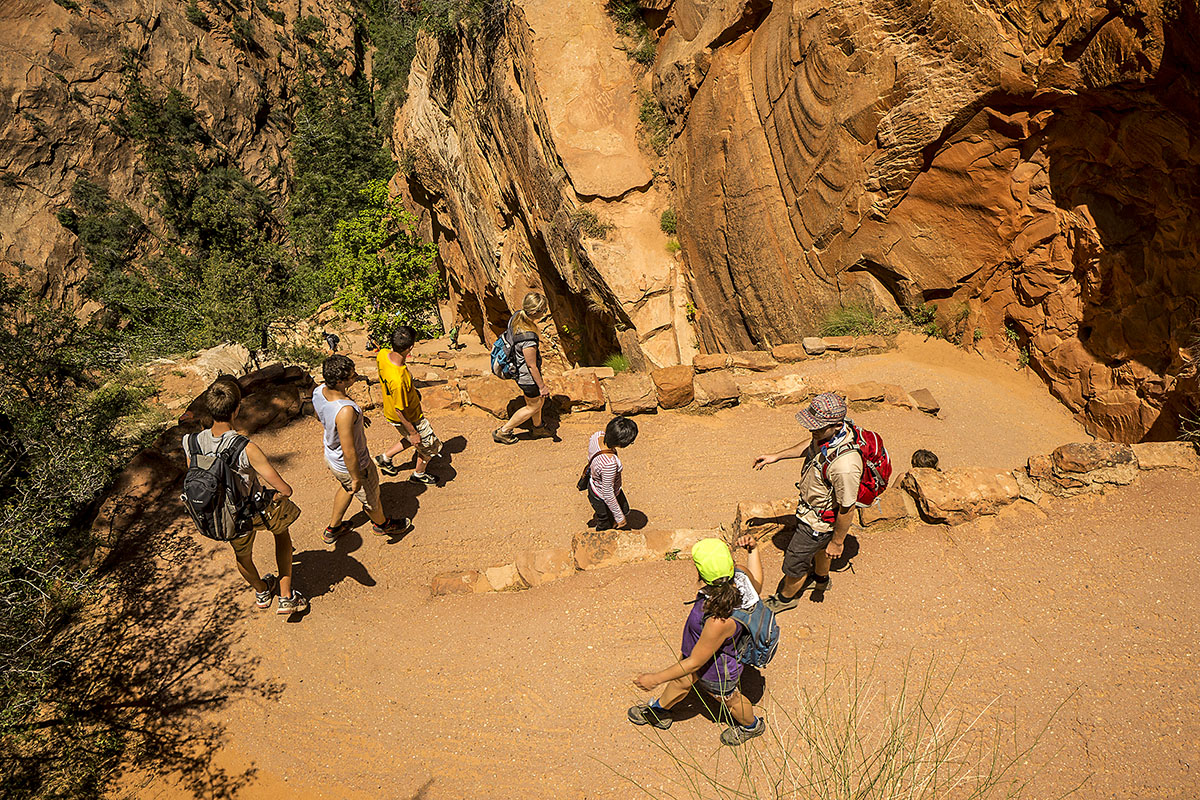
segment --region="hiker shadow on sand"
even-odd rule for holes
[[[294,573],[303,581],[303,589],[311,600],[331,592],[337,585],[350,578],[362,586],[373,587],[377,583],[362,563],[350,554],[361,548],[363,542],[361,534],[356,531],[350,531],[337,539],[332,548],[319,548],[296,553],[293,557]]]
[[[671,717],[677,722],[701,716],[710,721],[725,724],[730,724],[729,715],[717,700],[697,688],[693,688],[684,699],[671,709]],[[760,703],[765,693],[765,681],[761,673],[752,666],[744,666],[738,689],[747,700],[756,705]]]
[[[453,456],[464,452],[467,446],[467,439],[461,435],[457,435],[443,442],[441,450],[437,457],[432,460],[427,471],[437,479],[437,487],[441,487],[457,478],[458,474],[453,465]],[[408,454],[405,461],[396,463],[401,473],[414,469],[416,456],[415,451],[406,451]],[[382,485],[386,486],[388,481],[399,480],[410,484],[418,495],[426,486],[399,478],[394,480],[384,476]]]
[[[852,559],[856,557],[860,550],[859,540],[852,534],[848,534],[845,540],[843,552],[840,556],[831,561],[830,573],[848,571],[853,572],[853,566]],[[785,552],[795,530],[794,520],[788,527],[772,536],[772,544],[781,551]],[[822,590],[808,593],[807,597],[811,602],[818,603],[824,602],[826,592]],[[788,523],[784,518],[775,518],[773,521]],[[776,590],[778,592],[782,587],[782,576]]]

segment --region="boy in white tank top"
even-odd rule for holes
[[[371,521],[375,535],[402,535],[412,529],[410,521],[403,517],[390,519],[385,516],[380,499],[379,472],[370,455],[365,436],[365,419],[359,406],[346,395],[346,391],[358,378],[353,361],[345,355],[335,354],[326,359],[322,366],[323,384],[314,389],[312,401],[316,415],[323,427],[323,447],[326,464],[340,485],[334,494],[331,520],[323,535],[324,542],[331,545],[345,530],[343,519],[352,498],[358,499]]]

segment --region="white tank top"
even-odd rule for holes
[[[325,460],[330,467],[338,472],[349,473],[345,463],[340,437],[337,430],[336,418],[341,409],[348,406],[353,408],[361,419],[362,413],[360,407],[351,400],[328,400],[323,393],[326,387],[323,383],[314,390],[312,400],[315,412],[324,429],[323,440]],[[355,425],[355,448],[359,463],[365,469],[370,459],[369,449],[366,441],[364,426],[360,423]]]

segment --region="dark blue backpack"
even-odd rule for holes
[[[765,667],[774,657],[779,642],[780,630],[775,620],[775,615],[760,599],[751,610],[735,609],[732,614],[733,618],[743,626],[744,632],[737,637],[735,644],[737,659],[740,663],[760,668]]]

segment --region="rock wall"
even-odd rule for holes
[[[628,326],[656,366],[685,359],[692,331],[680,308],[690,301],[699,347],[711,353],[796,342],[841,302],[869,302],[882,311],[933,303],[943,327],[1008,358],[1027,360],[1054,393],[1100,435],[1124,441],[1173,436],[1178,410],[1195,398],[1189,343],[1200,308],[1199,227],[1190,223],[1200,205],[1197,2],[1022,0],[1008,3],[955,0],[643,0],[642,5],[659,38],[652,89],[674,126],[666,180],[647,181],[628,143],[629,109],[638,102],[608,50],[613,33],[596,14],[600,1],[558,4],[549,18],[541,0],[515,0],[496,48],[470,44],[449,57],[427,43],[397,128],[417,156],[412,183],[421,187],[452,281],[477,320],[498,321],[527,285],[550,285],[566,324],[588,329],[588,352],[604,347],[607,329],[629,350]],[[640,253],[657,249],[623,214],[635,201],[654,208],[675,206],[686,270],[649,270]],[[591,208],[620,227],[606,242],[577,240],[570,221],[577,207]],[[606,88],[587,83],[585,63],[616,82]]]
[[[188,0],[83,0],[61,4],[47,0],[5,0],[0,6],[0,195],[0,272],[19,276],[52,303],[71,303],[88,267],[74,236],[57,221],[54,213],[65,204],[76,178],[85,175],[146,216],[146,178],[139,172],[137,148],[114,133],[109,124],[121,108],[126,54],[141,61],[141,81],[152,86],[178,88],[195,101],[200,121],[251,181],[276,196],[287,192],[285,165],[295,102],[292,92],[296,69],[294,25],[299,16],[316,15],[324,21],[333,47],[353,48],[350,20],[334,0],[273,0],[263,3],[204,0],[196,5],[211,27],[206,31],[188,19]],[[248,22],[252,40],[244,49],[233,44],[235,16]]]
[[[688,320],[686,275],[659,226],[659,216],[671,203],[637,141],[638,94],[630,62],[618,48],[617,36],[599,0],[563,4],[554,0],[525,0],[517,5],[491,4],[484,17],[461,29],[459,37],[421,38],[410,76],[407,101],[397,117],[394,139],[399,145],[398,161],[412,165],[404,187],[419,210],[425,231],[439,246],[448,276],[454,312],[490,342],[529,289],[544,292],[549,299],[555,322],[547,332],[558,344],[564,362],[595,364],[614,352],[624,352],[636,366],[664,366],[690,360],[696,349]]]

